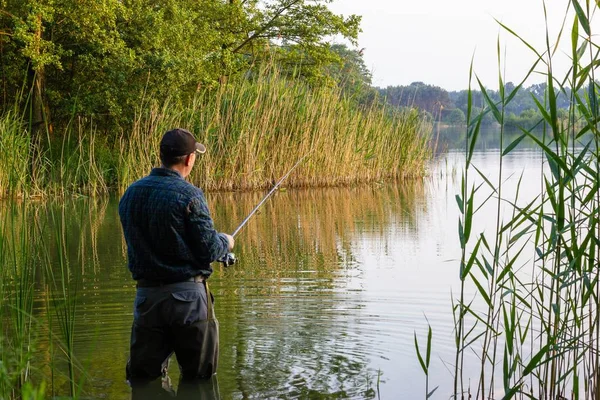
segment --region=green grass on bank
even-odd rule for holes
[[[431,126],[412,111],[398,112],[386,109],[377,103],[366,109],[347,99],[335,88],[312,88],[301,82],[283,78],[275,71],[269,71],[252,80],[244,79],[227,84],[218,90],[200,92],[189,104],[181,104],[174,98],[159,104],[153,100],[141,99],[134,122],[120,131],[107,133],[96,128],[93,118],[74,117],[66,127],[54,127],[54,132],[41,134],[42,151],[34,151],[27,121],[12,112],[0,116],[0,196],[41,195],[100,194],[115,190],[123,190],[132,182],[147,174],[158,162],[159,141],[165,131],[174,127],[183,127],[192,131],[209,149],[191,175],[191,181],[207,190],[251,190],[270,186],[300,158],[310,153],[306,161],[289,179],[287,184],[293,186],[327,186],[422,176],[425,172],[425,164],[431,155],[429,144]]]

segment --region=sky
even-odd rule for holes
[[[545,24],[542,0],[336,0],[328,6],[336,13],[345,15],[356,14],[362,16],[361,31],[356,49],[364,48],[364,60],[373,75],[373,85],[383,87],[390,85],[407,85],[418,80],[450,90],[459,90],[468,88],[469,69],[472,57],[475,72],[486,87],[494,89],[498,88],[498,59],[497,45],[499,37],[502,57],[501,69],[505,72],[505,81],[520,82],[525,76],[535,59],[531,50],[503,29],[495,20],[499,20],[521,36],[537,49],[545,49]],[[550,41],[554,44],[567,10],[568,0],[547,0]],[[574,13],[569,11],[566,26],[567,33],[559,44],[558,51],[553,59],[554,70],[565,74],[569,65],[570,33]],[[529,79],[526,84],[544,82],[545,77],[538,74]]]

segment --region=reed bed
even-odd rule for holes
[[[36,266],[32,259],[28,257],[29,244],[31,240],[30,232],[24,228],[24,217],[18,218],[10,217],[14,212],[14,208],[3,215],[2,222],[3,228],[0,237],[0,263],[2,267],[0,273],[0,307],[2,318],[2,324],[0,332],[0,397],[4,398],[13,397],[20,393],[31,376],[31,367],[30,360],[34,347],[35,341],[33,312],[33,286]]]
[[[429,143],[431,124],[420,119],[416,111],[394,111],[376,103],[366,108],[346,99],[338,89],[329,87],[313,88],[302,82],[280,76],[276,69],[266,68],[253,78],[240,78],[218,88],[201,91],[191,101],[183,103],[171,98],[161,103],[145,98],[141,100],[133,123],[119,132],[107,133],[98,129],[93,118],[73,117],[68,125],[45,138],[42,153],[34,160],[35,151],[31,151],[31,133],[26,120],[15,113],[8,113],[0,118],[0,145],[3,155],[0,162],[0,196],[96,194],[104,194],[112,190],[122,191],[135,180],[147,174],[151,168],[159,165],[159,141],[164,132],[177,126],[191,130],[208,148],[190,179],[207,190],[248,190],[268,187],[282,175],[300,158],[310,153],[306,163],[286,182],[292,186],[329,186],[422,176],[432,152]]]
[[[329,88],[312,88],[302,83],[279,77],[277,71],[261,73],[256,80],[244,80],[222,87],[216,92],[207,92],[199,96],[187,107],[181,107],[168,102],[162,106],[150,105],[140,112],[129,137],[123,138],[119,171],[119,188],[124,189],[131,181],[143,176],[157,163],[160,137],[169,127],[182,126],[197,134],[197,139],[207,144],[208,150],[199,160],[201,166],[192,172],[191,181],[208,190],[245,190],[269,187],[290,169],[298,159],[310,153],[307,162],[285,182],[289,186],[333,186],[380,180],[422,176],[431,153],[428,143],[431,126],[419,119],[416,111],[392,112],[376,105],[363,110],[342,97],[340,90]]]
[[[599,99],[600,88],[594,72],[598,68],[600,47],[594,41],[592,18],[599,5],[571,0],[560,35],[571,44],[571,68],[565,76],[557,77],[552,64],[560,54],[553,45],[562,37],[552,38],[547,33],[545,49],[537,50],[518,34],[501,24],[505,30],[519,39],[536,55],[536,61],[523,82],[535,71],[544,75],[547,83],[544,103],[536,104],[542,116],[538,124],[544,131],[541,139],[530,130],[521,128],[521,135],[511,142],[504,141],[505,109],[522,85],[509,92],[504,89],[504,75],[499,71],[500,102],[492,101],[475,74],[471,71],[471,84],[483,92],[487,105],[481,114],[474,114],[470,95],[464,169],[457,201],[460,212],[459,235],[462,252],[459,275],[461,288],[453,296],[456,356],[450,366],[455,376],[451,398],[504,399],[600,399],[600,310],[598,297],[600,293],[600,218]],[[521,193],[521,177],[504,175],[503,161],[523,139],[532,139],[543,156],[538,195],[526,199]],[[488,178],[472,162],[483,115],[489,112],[499,124],[501,153],[496,177]],[[560,91],[571,96],[569,120],[558,120],[556,101]],[[491,210],[495,218],[494,226],[478,231],[478,214]],[[417,347],[419,359],[432,350],[428,339],[426,349]],[[502,64],[500,47],[498,43],[498,66]],[[473,374],[473,353],[478,372]],[[474,298],[468,295],[472,290],[477,294]],[[433,393],[429,390],[424,397],[429,398]],[[422,364],[425,374],[428,365]]]

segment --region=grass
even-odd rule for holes
[[[26,192],[28,188],[28,174],[30,138],[23,127],[20,118],[11,111],[0,116],[0,153],[3,155],[0,158],[0,194],[10,196],[17,194]]]
[[[494,102],[486,94],[486,89],[471,70],[471,82],[477,84],[488,104],[481,114],[474,115],[470,96],[465,150],[466,158],[457,202],[460,212],[459,236],[462,253],[460,264],[460,290],[453,300],[455,331],[454,385],[451,397],[457,399],[472,395],[478,399],[542,398],[547,399],[600,399],[600,306],[600,272],[597,267],[600,257],[600,161],[599,156],[600,86],[594,74],[599,62],[600,47],[594,41],[592,18],[599,5],[571,0],[569,4],[571,10],[557,38],[546,37],[546,47],[538,51],[524,38],[501,24],[505,31],[517,38],[533,52],[537,61],[514,91],[505,90],[500,46],[498,42],[498,54],[500,101]],[[541,117],[537,124],[544,132],[541,139],[529,129],[521,128],[521,135],[510,143],[504,142],[505,109],[527,78],[536,71],[546,78],[545,102],[537,104]],[[524,139],[532,140],[543,157],[538,195],[526,199],[521,193],[521,176],[510,177],[516,189],[512,195],[507,195],[504,189],[508,182],[504,174],[503,160]],[[501,153],[499,159],[497,180],[491,180],[472,163],[483,117],[487,112],[491,114],[499,125]],[[571,68],[563,77],[557,76],[553,66],[560,55],[554,44],[562,39],[571,43]],[[559,120],[556,105],[557,95],[561,92],[572,96],[568,120]],[[478,213],[494,211],[495,227],[477,232]],[[465,374],[466,354],[476,354],[479,361],[479,372],[474,376]],[[469,299],[466,294],[471,288],[477,295]],[[583,142],[592,135],[592,143]]]
[[[429,144],[431,124],[422,120],[415,111],[394,111],[376,103],[369,107],[363,107],[344,97],[339,89],[327,87],[311,87],[299,80],[293,80],[280,76],[276,69],[265,67],[262,73],[253,78],[240,78],[218,88],[201,92],[188,104],[180,104],[175,97],[161,103],[145,97],[141,100],[134,121],[119,132],[108,133],[99,130],[92,119],[74,116],[67,126],[45,135],[43,150],[34,160],[26,118],[10,111],[0,118],[0,144],[11,157],[1,159],[0,196],[96,195],[121,190],[159,164],[159,141],[164,132],[174,127],[190,129],[209,149],[200,160],[201,166],[193,171],[191,181],[208,190],[250,190],[268,187],[298,160],[310,152],[310,159],[287,181],[288,186],[331,186],[423,176],[432,151]]]

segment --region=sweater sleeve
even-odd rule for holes
[[[201,263],[211,263],[228,253],[228,241],[226,237],[215,229],[213,223],[204,195],[201,193],[192,199],[188,206],[188,219],[187,224],[189,232],[190,244],[191,251],[196,259]]]

